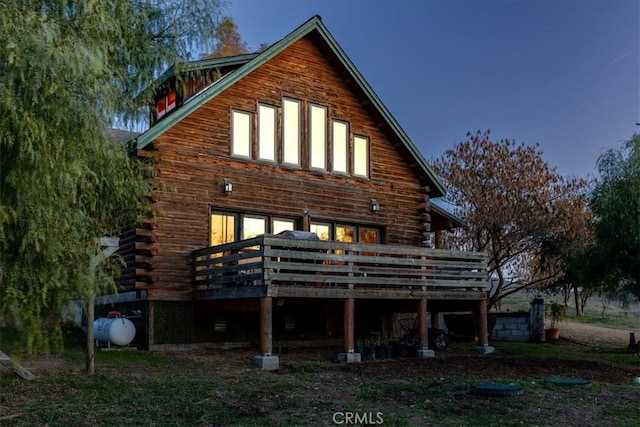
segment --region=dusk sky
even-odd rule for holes
[[[428,160],[438,156],[457,142],[465,140],[467,131],[491,129],[493,139],[509,138],[532,145],[539,142],[545,159],[563,175],[593,176],[597,158],[604,150],[618,146],[640,128],[640,59],[640,1],[521,1],[315,0],[231,0],[225,10],[238,25],[240,34],[253,52],[262,43],[274,43],[317,13],[337,41],[389,110]]]

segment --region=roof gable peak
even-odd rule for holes
[[[428,165],[420,152],[392,115],[325,26],[320,15],[315,15],[284,37],[263,51],[255,55],[233,72],[226,75],[210,85],[192,98],[170,116],[156,124],[136,139],[136,145],[139,150],[146,146],[185,117],[238,81],[286,49],[299,40],[313,32],[317,32],[335,56],[340,64],[350,75],[386,123],[402,143],[417,165],[433,184],[433,192],[432,197],[438,197],[444,195],[446,191],[442,182]]]

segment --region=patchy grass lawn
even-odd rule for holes
[[[395,359],[371,361],[350,365],[333,362],[338,349],[294,349],[281,357],[281,369],[273,372],[261,371],[250,365],[254,350],[231,350],[151,353],[127,350],[98,351],[96,361],[97,375],[89,378],[82,374],[83,361],[82,348],[70,345],[62,357],[22,360],[25,366],[32,367],[38,378],[25,382],[7,370],[0,372],[0,425],[25,426],[41,425],[60,426],[108,425],[117,426],[309,426],[348,425],[346,421],[395,426],[442,426],[599,425],[634,426],[640,418],[640,385],[633,381],[640,373],[639,357],[619,350],[603,350],[562,341],[555,344],[496,343],[496,354],[477,356],[471,343],[456,343],[429,360]],[[488,382],[517,383],[525,390],[521,396],[501,398],[476,396],[470,392],[475,384]],[[592,382],[590,387],[561,387],[548,384],[544,379],[557,376],[585,378]]]

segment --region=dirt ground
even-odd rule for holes
[[[569,341],[590,346],[597,344],[603,347],[623,349],[629,344],[630,332],[636,332],[636,340],[640,340],[640,323],[637,331],[625,329],[616,329],[575,322],[566,322],[561,325],[561,340]],[[229,353],[224,351],[176,352],[175,356],[179,358],[183,357],[199,359],[205,363],[214,365],[223,372],[229,369],[242,369],[242,365],[255,354],[255,350],[234,350],[234,354],[238,357],[229,358]],[[281,360],[298,362],[311,361],[332,361],[339,350],[334,348],[312,348],[308,349],[297,349],[289,354],[281,356]],[[37,357],[24,362],[25,366],[36,374],[72,368],[64,359],[57,357]],[[455,368],[457,358],[468,356],[468,354],[452,351],[438,352],[437,359],[446,359],[451,361],[436,362],[440,365]],[[490,361],[486,366],[480,366],[490,359],[485,358],[474,360],[474,369],[485,370],[492,373],[495,368]],[[627,381],[629,372],[621,372]],[[520,365],[518,369],[525,369],[529,367]],[[604,373],[605,378],[610,374]],[[250,365],[247,369],[253,369]],[[636,374],[640,376],[640,371]]]
[[[249,362],[256,353],[254,349],[230,350],[206,350],[163,353],[176,361],[176,366],[198,366],[197,371],[181,373],[199,376],[227,386],[229,390],[218,392],[210,398],[221,402],[241,417],[262,414],[286,424],[300,414],[306,414],[304,425],[333,425],[330,415],[357,403],[364,389],[377,396],[368,402],[367,409],[380,411],[391,417],[395,414],[416,413],[415,405],[424,405],[426,409],[420,413],[420,418],[409,418],[410,425],[439,425],[426,420],[433,420],[446,411],[460,411],[460,416],[468,416],[482,412],[501,414],[513,409],[504,406],[504,401],[469,398],[468,390],[459,388],[461,379],[480,382],[492,382],[503,378],[532,385],[549,377],[570,377],[583,378],[600,385],[596,391],[561,402],[553,411],[514,400],[509,405],[518,405],[519,419],[524,419],[524,425],[601,425],[605,408],[622,404],[640,407],[640,396],[620,396],[618,390],[640,375],[640,366],[616,363],[591,357],[586,360],[569,361],[535,355],[508,355],[500,352],[484,357],[476,356],[473,344],[469,343],[438,352],[434,358],[424,362],[416,359],[378,360],[352,365],[334,363],[338,348],[297,348],[280,356],[281,369],[275,372],[260,372]],[[573,342],[585,345],[585,351],[592,351],[595,343],[610,349],[625,349],[629,342],[629,330],[608,328],[569,322],[561,326],[561,342]],[[40,358],[23,361],[36,375],[59,370],[78,371],[82,368],[60,358]],[[282,381],[295,387],[270,392],[244,384],[248,378],[257,378],[261,381],[273,382]],[[154,379],[158,373],[150,366],[127,366],[128,375],[133,378]],[[425,396],[407,386],[407,381],[417,384],[426,384],[433,394]],[[550,399],[551,392],[535,387],[531,393],[541,393],[537,399]],[[382,390],[379,384],[386,384]],[[534,424],[528,422],[540,419]]]

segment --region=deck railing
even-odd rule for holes
[[[272,235],[265,235],[250,239],[201,249],[193,252],[195,271],[195,285],[200,289],[212,289],[235,286],[270,285],[305,287],[333,287],[347,289],[376,288],[399,289],[446,290],[463,289],[484,290],[488,286],[486,254],[480,253],[437,249],[417,248],[408,246],[287,239]]]

